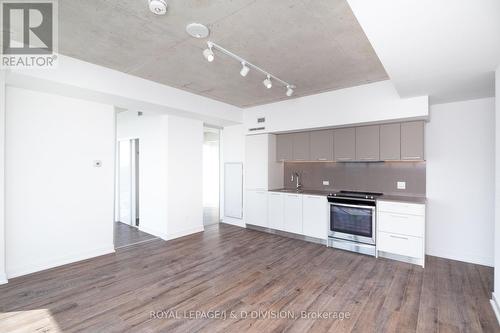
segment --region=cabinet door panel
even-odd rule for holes
[[[276,160],[279,161],[289,161],[293,159],[293,134],[280,134],[276,136]]]
[[[284,201],[284,231],[285,231],[297,234],[302,234],[302,195],[294,194],[285,194]]]
[[[310,147],[309,132],[303,132],[299,133],[294,133],[292,139],[293,137],[293,160],[296,161],[306,161],[310,160],[310,156],[309,151]]]
[[[310,157],[312,161],[334,161],[333,153],[334,149],[333,144],[333,130],[324,130],[322,131],[316,131],[310,132]]]
[[[255,191],[248,190],[246,193],[245,216],[245,223],[248,224],[255,225],[263,227],[268,227],[268,223],[267,208],[268,204],[267,191]]]
[[[284,194],[275,192],[268,192],[268,207],[267,211],[268,217],[268,226],[273,229],[280,230],[284,230],[284,215],[283,217],[284,209],[284,202],[283,198]]]
[[[380,126],[377,125],[373,126],[364,126],[356,128],[356,160],[361,161],[376,161],[380,160]]]
[[[401,158],[404,160],[424,160],[424,121],[416,121],[414,122],[407,122],[401,124]]]
[[[391,160],[401,160],[401,124],[397,124],[388,124],[380,126],[380,159],[384,161]]]
[[[327,239],[328,217],[328,206],[326,197],[317,196],[303,195],[303,234],[307,236],[322,239]]]
[[[343,128],[334,130],[334,157],[336,161],[355,161],[355,128]]]

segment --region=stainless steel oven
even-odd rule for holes
[[[371,255],[375,255],[376,233],[376,197],[381,195],[381,193],[351,192],[340,192],[328,195],[330,217],[329,238],[329,246]]]

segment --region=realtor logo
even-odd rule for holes
[[[1,8],[2,29],[1,54],[1,67],[5,68],[18,67],[29,68],[54,67],[57,58],[56,54],[57,50],[57,4],[56,0],[46,0],[42,1],[34,0],[29,1],[13,0],[0,0]]]

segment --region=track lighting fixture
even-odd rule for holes
[[[267,89],[271,89],[273,86],[273,81],[277,82],[277,84],[286,89],[286,96],[290,97],[294,94],[295,86],[277,77],[257,66],[249,62],[235,54],[216,44],[210,41],[207,41],[207,48],[203,52],[204,56],[208,62],[212,62],[215,57],[213,50],[214,49],[232,58],[237,60],[241,65],[240,76],[246,77],[251,69],[264,74],[266,78],[262,82]]]
[[[214,54],[211,46],[209,44],[209,47],[203,51],[203,54],[206,59],[208,62],[212,62],[214,59]]]
[[[244,77],[246,77],[250,70],[250,69],[246,64],[245,62],[241,62],[242,66],[242,68],[240,72],[240,75]]]
[[[272,83],[270,75],[267,75],[267,77],[263,82],[264,86],[268,89],[271,89],[272,87]]]

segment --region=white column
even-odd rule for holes
[[[5,175],[4,171],[5,167],[5,106],[6,105],[5,100],[6,96],[5,89],[5,71],[0,69],[0,284],[7,283],[5,260],[5,201]]]
[[[500,323],[500,67],[498,67],[496,71],[496,82],[495,105],[496,109],[495,114],[495,224],[494,247],[494,290],[492,298],[492,305]]]

